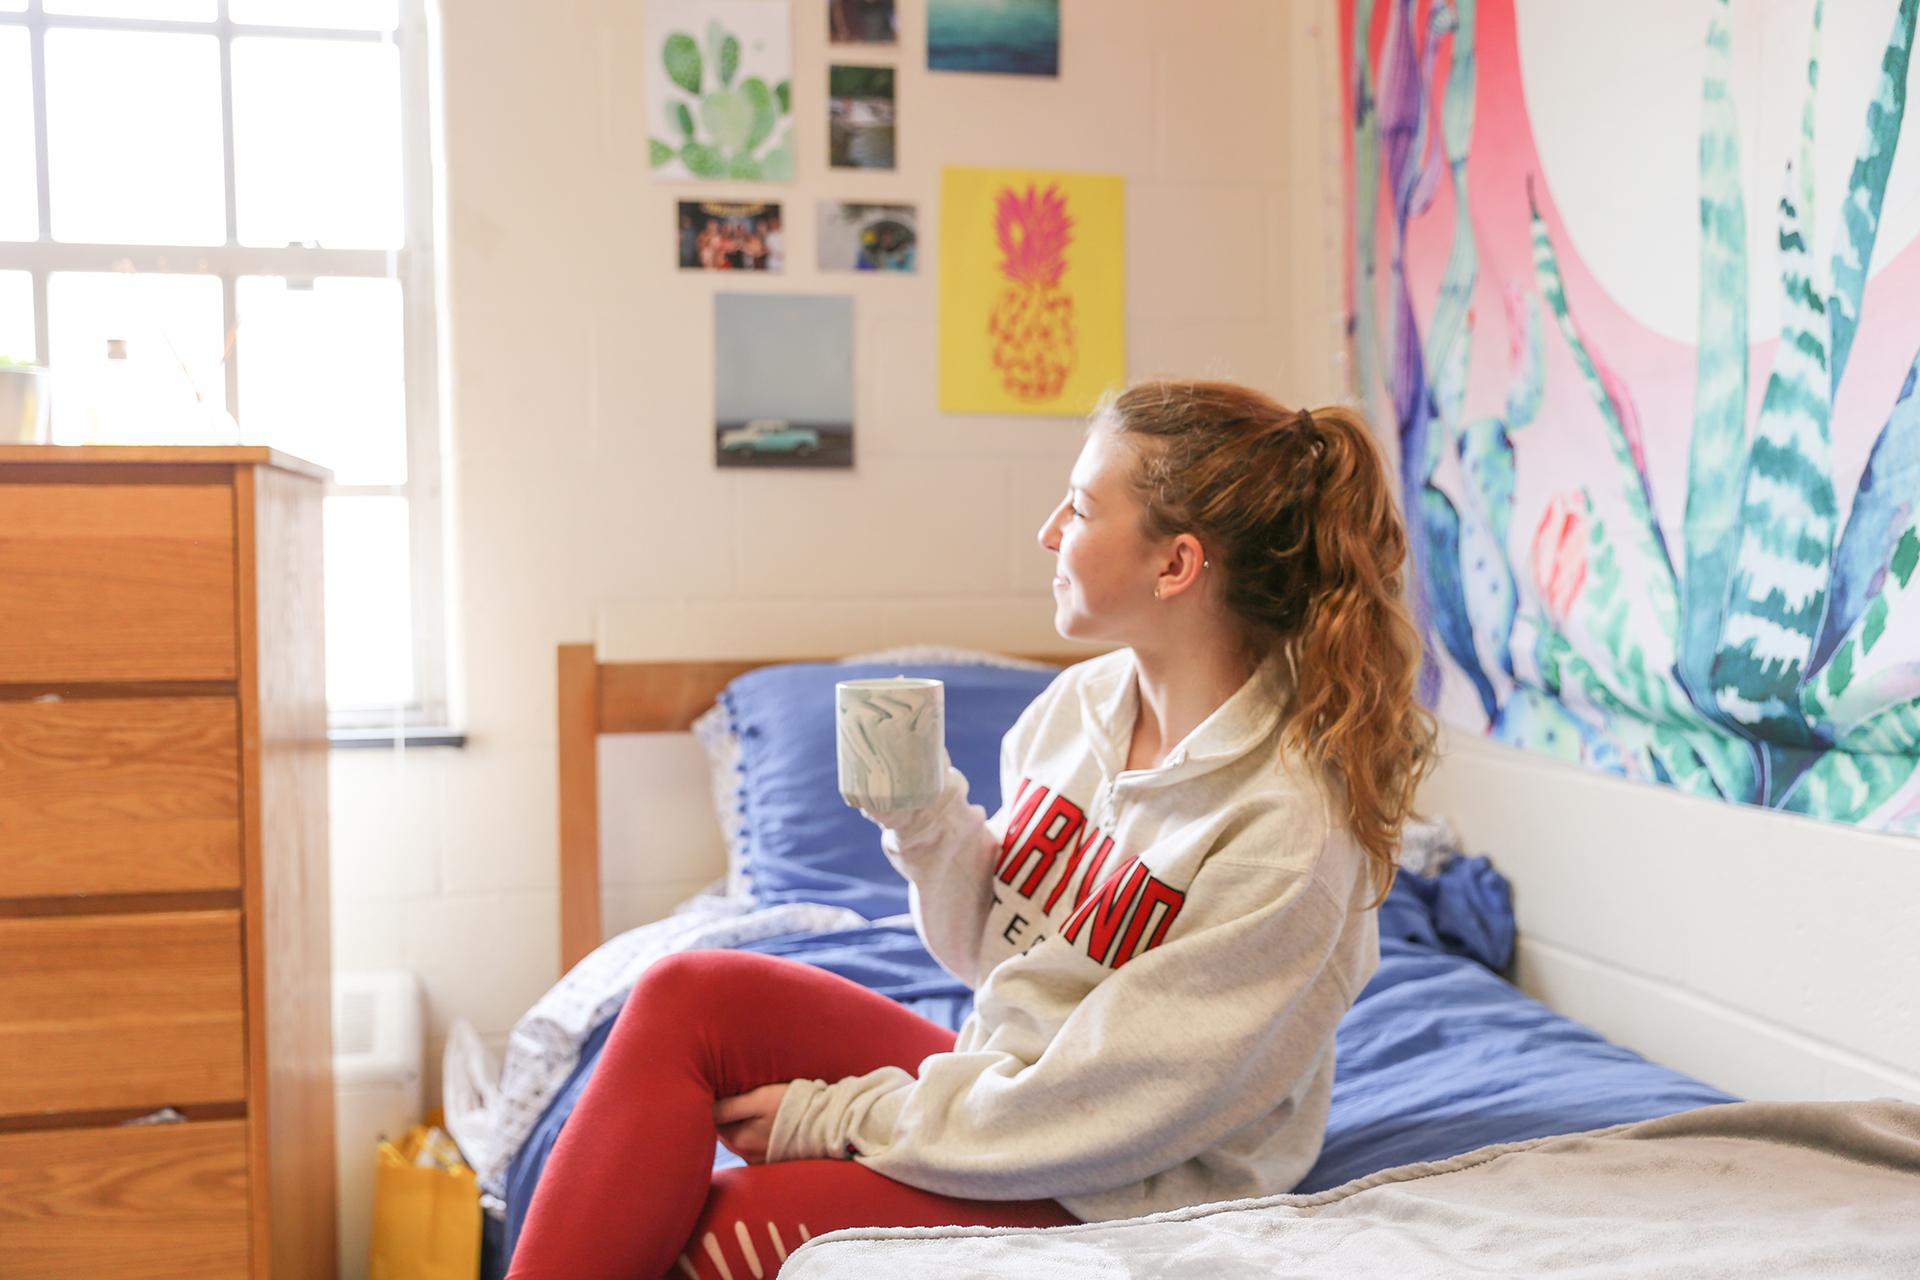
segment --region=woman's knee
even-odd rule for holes
[[[640,975],[626,1009],[642,1008],[670,1015],[700,1013],[748,995],[764,992],[768,983],[780,981],[786,967],[794,962],[750,952],[712,949],[677,952],[658,959]]]

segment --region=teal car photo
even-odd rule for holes
[[[755,419],[741,427],[723,431],[719,443],[723,453],[790,453],[803,458],[814,453],[820,448],[820,437],[817,430],[807,427],[795,427],[780,419]]]

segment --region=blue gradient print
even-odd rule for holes
[[[1057,76],[1059,60],[1059,0],[930,0],[928,14],[928,65],[930,70]]]

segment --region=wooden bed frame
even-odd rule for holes
[[[570,968],[603,941],[599,821],[598,750],[600,734],[686,732],[733,678],[762,666],[785,662],[834,661],[838,658],[781,657],[750,660],[600,662],[592,644],[563,644],[558,647],[558,703],[560,944],[562,971]],[[1096,655],[1085,652],[1008,655],[1064,667]]]

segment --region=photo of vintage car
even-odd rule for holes
[[[763,294],[725,290],[714,297],[715,354],[713,415],[710,428],[716,467],[794,471],[849,469],[854,465],[853,382],[853,298],[842,295]]]
[[[769,453],[790,453],[802,457],[811,456],[820,446],[819,432],[813,428],[792,426],[782,419],[754,419],[741,427],[727,429],[721,433],[719,444],[722,452]]]

